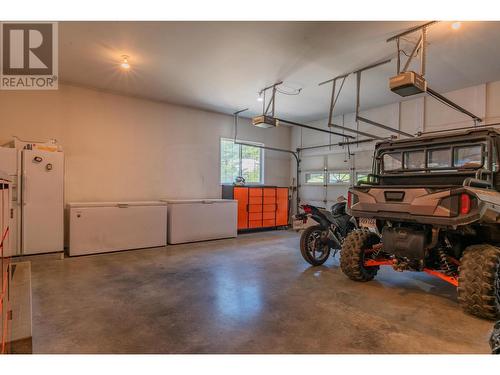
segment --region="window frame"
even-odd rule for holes
[[[326,176],[327,180],[327,185],[336,186],[350,186],[353,180],[351,171],[347,170],[336,170],[332,171],[328,171]],[[349,181],[345,182],[330,182],[330,175],[333,174],[345,174],[349,176]]]
[[[449,170],[454,168],[453,163],[453,148],[447,147],[441,147],[439,148],[433,148],[429,149],[426,151],[426,155],[425,166],[433,170],[437,169],[439,170],[440,169]],[[440,150],[445,150],[449,151],[448,154],[449,158],[448,160],[449,164],[448,166],[438,167],[429,167],[429,163],[430,159],[429,156],[430,152],[437,151],[442,151]]]
[[[465,145],[458,145],[453,147],[451,156],[452,162],[452,166],[453,168],[462,169],[473,169],[480,168],[484,167],[485,159],[485,145],[482,143],[475,143],[477,144]],[[470,167],[468,168],[463,166],[457,166],[456,164],[455,155],[455,151],[458,149],[468,148],[477,147],[475,146],[480,146],[481,150],[481,161],[480,166],[476,167]]]
[[[245,182],[245,186],[255,186],[264,185],[265,177],[264,173],[265,171],[264,165],[265,163],[265,149],[258,147],[260,151],[260,182]],[[230,141],[234,144],[235,141],[234,138],[222,137],[222,135],[219,139],[219,183],[221,186],[228,185],[232,186],[234,182],[222,182],[222,140]],[[239,148],[239,177],[242,173],[242,147],[245,145],[237,144]],[[246,143],[249,146],[253,145],[258,146],[265,146],[265,144],[253,141],[249,141],[238,139],[236,139],[236,142]]]
[[[394,173],[398,171],[404,170],[402,167],[404,166],[404,162],[403,157],[404,157],[403,152],[402,150],[398,151],[395,151],[385,152],[381,154],[382,170],[385,173],[389,174]],[[392,155],[394,154],[399,154],[400,156],[401,167],[396,169],[390,169],[386,170],[385,167],[385,163],[384,159],[385,155]]]
[[[303,182],[305,185],[314,186],[324,186],[325,184],[326,172],[322,170],[309,170],[305,171],[301,171],[303,172]],[[316,174],[323,175],[323,181],[319,182],[309,182],[307,181],[306,176],[308,174]]]
[[[414,150],[406,150],[402,152],[402,168],[400,169],[407,170],[417,170],[422,168],[422,167],[418,168],[409,168],[408,166],[409,154],[421,153],[423,157],[423,164],[423,168],[426,168],[428,164],[428,154],[429,150],[421,149],[418,149]]]

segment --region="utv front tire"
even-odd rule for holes
[[[467,247],[464,252],[459,269],[458,288],[458,300],[463,310],[466,312],[479,317],[493,320],[500,317],[500,248],[487,244],[481,244]]]
[[[373,279],[379,270],[379,266],[371,267],[364,267],[365,257],[365,251],[373,247],[373,245],[380,243],[380,239],[378,235],[365,229],[361,229],[351,232],[345,239],[342,248],[340,258],[340,264],[342,272],[352,280],[365,282]]]

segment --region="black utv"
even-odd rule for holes
[[[453,132],[437,132],[408,139],[384,141],[376,145],[372,172],[366,180],[351,188],[348,195],[348,213],[358,218],[360,229],[349,234],[343,243],[340,262],[342,271],[351,279],[357,281],[368,281],[374,278],[380,266],[388,265],[399,271],[424,271],[457,286],[459,303],[466,312],[488,319],[494,319],[500,317],[500,159],[500,131],[492,127],[477,127]]]

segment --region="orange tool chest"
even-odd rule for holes
[[[233,199],[238,201],[238,230],[279,227],[288,225],[289,199],[289,192],[287,187],[257,186],[234,186],[224,185],[222,188],[222,199]]]

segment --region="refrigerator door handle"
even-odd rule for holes
[[[23,206],[27,204],[28,202],[26,201],[27,193],[27,176],[25,172],[23,172],[22,177],[22,194],[21,201]]]

